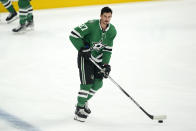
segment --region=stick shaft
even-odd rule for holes
[[[110,76],[107,77],[121,90],[121,91],[135,103],[150,119],[153,119],[153,116],[151,115],[146,111],[132,98],[119,84]],[[89,58],[92,63],[94,63],[94,65],[102,71],[103,70],[95,61],[90,58]]]

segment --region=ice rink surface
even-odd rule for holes
[[[110,63],[112,67],[111,76],[143,107],[151,114],[156,115],[167,115],[168,119],[161,124],[151,120],[109,80],[104,80],[104,85],[91,100],[89,103],[92,113],[84,124],[73,120],[77,95],[80,83],[76,60],[77,60],[77,52],[69,40],[70,31],[75,27],[91,19],[99,19],[100,10],[104,5],[100,6],[80,7],[59,9],[43,10],[34,11],[35,23],[35,30],[24,34],[14,34],[10,31],[18,25],[18,20],[10,24],[0,23],[0,131],[93,131],[196,131],[196,44],[196,0],[173,0],[175,1],[155,2],[147,2],[109,5],[113,10],[113,17],[111,22],[116,27],[118,34],[114,42],[113,53]],[[0,19],[4,19],[8,14],[3,12]]]

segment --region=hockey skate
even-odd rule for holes
[[[33,19],[29,21],[28,20],[26,26],[27,30],[34,30],[34,23]]]
[[[18,18],[17,13],[18,12],[13,12],[15,13],[10,13],[6,19],[6,21],[8,24],[12,22]]]
[[[26,25],[26,28],[29,30],[33,30],[34,28],[34,24],[33,19],[32,21],[28,21]]]
[[[82,107],[76,106],[76,108],[74,120],[80,121],[81,122],[85,122],[86,118],[87,120],[87,115],[85,115],[84,107]]]
[[[86,102],[84,106],[84,110],[86,115],[88,116],[91,112],[90,108],[88,106],[88,102]]]
[[[20,24],[20,25],[12,30],[13,32],[17,33],[21,33],[25,32],[26,28],[25,24]]]

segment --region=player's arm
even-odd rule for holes
[[[109,64],[112,52],[113,42],[114,39],[116,35],[116,29],[113,34],[114,35],[110,35],[112,36],[107,40],[107,45],[103,47],[105,48],[102,50],[103,52],[102,67],[102,68],[104,71],[102,74],[104,78],[108,78],[109,74],[111,70],[111,66]]]
[[[109,64],[112,52],[113,42],[114,39],[116,35],[116,29],[113,34],[111,36],[107,41],[107,45],[104,47],[103,52],[103,58],[102,62],[104,65]]]
[[[70,37],[69,37],[71,41],[74,46],[78,51],[83,47],[85,46],[85,44],[84,37],[90,33],[90,25],[87,21],[86,23],[79,26],[75,28],[73,28],[75,29],[71,31],[71,33]]]

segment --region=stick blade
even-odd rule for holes
[[[153,116],[153,120],[162,120],[167,119],[167,116],[165,115],[161,115],[159,116]]]

